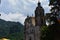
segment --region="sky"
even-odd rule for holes
[[[24,20],[26,19],[27,15],[32,16],[32,13],[34,16],[35,13],[34,12],[37,6],[38,0],[1,0],[0,9],[0,15],[1,13],[0,19],[2,19],[8,21],[21,22],[19,23],[24,24]],[[50,7],[47,5],[49,4],[49,0],[40,0],[41,4],[45,11],[45,13],[51,12],[50,11]]]

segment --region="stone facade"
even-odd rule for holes
[[[35,28],[35,24],[33,20],[34,20],[36,19],[33,17],[27,17],[27,19],[25,21],[24,32],[24,40],[35,40],[35,37],[34,34],[35,36],[34,32]],[[32,22],[33,21],[33,24]]]
[[[40,40],[41,33],[41,29],[40,29],[42,25],[45,25],[44,12],[44,10],[41,6],[40,2],[38,2],[38,6],[36,8],[35,13],[35,17],[31,17],[27,16],[26,20],[25,18],[24,27],[24,40]]]

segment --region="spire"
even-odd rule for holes
[[[40,6],[41,5],[40,0],[38,0],[38,6]]]

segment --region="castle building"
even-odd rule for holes
[[[45,23],[44,13],[44,9],[42,7],[40,2],[38,2],[38,5],[35,10],[35,17],[31,17],[27,16],[26,20],[25,18],[24,27],[24,40],[40,40],[41,34],[41,27],[46,24]]]

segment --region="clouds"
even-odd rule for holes
[[[2,9],[2,10],[0,10],[1,11],[5,12],[5,13],[8,13],[8,12],[15,12],[18,11],[24,14],[25,13],[25,15],[26,15],[30,13],[30,16],[31,14],[34,14],[34,11],[37,5],[37,3],[38,1],[37,0],[5,0],[6,1],[2,0],[2,2],[0,6],[0,9]],[[49,3],[48,0],[45,0],[43,1],[43,0],[40,0],[41,1],[41,4],[44,8],[46,13],[47,12],[46,9],[50,9],[48,5]],[[24,10],[22,11],[22,10]],[[50,12],[48,11],[48,12]],[[2,6],[1,5],[2,5]],[[31,12],[31,13],[30,12]]]
[[[20,13],[19,12],[6,14],[2,12],[0,12],[1,16],[0,15],[0,19],[5,19],[3,20],[9,21],[20,22],[23,24],[24,23],[24,19],[27,17]]]
[[[17,0],[8,0],[8,2],[12,5],[16,5],[17,4]]]
[[[38,1],[36,0],[1,0],[0,8],[0,12],[2,16],[0,18],[5,20],[8,21],[17,21],[22,23],[22,25],[27,15],[28,15],[32,16],[32,14],[36,14],[34,12],[36,8],[37,4]],[[43,0],[45,1],[41,0],[40,0],[41,2],[41,4],[45,10],[45,12],[51,12],[49,11],[50,7],[47,5],[49,4],[48,0]]]
[[[49,5],[49,0],[43,0],[45,1],[41,0],[41,4],[43,7],[45,11],[45,13],[51,12],[50,11],[51,7]]]

